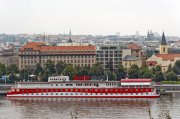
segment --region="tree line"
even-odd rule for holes
[[[168,69],[164,74],[162,71],[161,66],[158,65],[149,69],[147,66],[138,67],[137,65],[133,65],[128,69],[126,69],[120,64],[116,70],[109,69],[105,70],[103,68],[101,64],[100,63],[96,63],[91,67],[86,66],[82,67],[75,67],[74,68],[72,64],[66,64],[65,62],[61,61],[57,62],[57,64],[50,60],[48,60],[43,68],[40,64],[37,64],[33,70],[29,67],[27,67],[24,69],[20,71],[16,65],[11,65],[6,67],[4,64],[0,64],[0,75],[1,77],[5,75],[7,76],[9,81],[11,82],[16,81],[26,81],[30,80],[35,81],[47,81],[49,76],[56,76],[60,75],[69,76],[71,81],[72,80],[74,75],[81,76],[93,76],[98,77],[103,80],[106,80],[108,76],[108,80],[120,80],[126,78],[131,78],[129,79],[138,78],[150,78],[157,82],[164,81],[164,80],[177,81],[178,79],[177,75],[180,75],[180,61],[177,61],[173,67],[169,65]],[[29,76],[33,74],[33,78]]]

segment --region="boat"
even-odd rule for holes
[[[69,76],[50,76],[52,77],[48,77],[48,82],[20,82],[16,83],[14,87],[11,87],[10,91],[7,92],[7,97],[20,98],[158,98],[160,95],[157,91],[153,86],[152,81],[151,79],[122,79],[119,81],[111,81],[105,80],[107,81],[99,80],[69,80]]]

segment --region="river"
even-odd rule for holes
[[[173,119],[180,119],[180,98],[173,98],[170,96],[161,96],[161,98],[157,99],[61,99],[55,98],[49,99],[43,98],[45,99],[8,99],[4,96],[0,96],[0,119],[76,119],[131,119],[150,119],[150,115],[153,119],[166,119],[167,116],[169,116]]]

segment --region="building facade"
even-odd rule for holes
[[[96,61],[96,50],[95,46],[91,45],[83,46],[50,46],[40,42],[29,42],[19,50],[19,70],[29,67],[32,69],[36,66],[37,63],[41,64],[42,67],[44,67],[46,62],[49,60],[53,61],[55,64],[59,61],[62,61],[68,64],[72,64],[75,68],[77,66],[81,67],[85,66],[89,66],[91,67]]]
[[[169,65],[171,65],[173,67],[176,61],[179,60],[180,60],[180,54],[169,54],[168,52],[168,48],[166,40],[164,33],[163,32],[162,39],[160,47],[160,52],[159,54],[155,54],[148,58],[146,62],[149,67],[153,67],[159,65],[161,66],[162,72],[166,72],[168,69]]]
[[[127,55],[131,55],[131,50],[126,48],[125,46],[113,45],[102,45],[98,47],[97,46],[96,55],[96,61],[100,63],[103,67],[105,69],[113,69],[113,70],[118,68],[118,65],[122,63],[122,59]]]
[[[142,60],[141,59],[136,57],[132,55],[127,55],[123,58],[122,63],[123,67],[127,69],[131,68],[132,65],[137,65],[139,67],[143,66],[142,65]]]

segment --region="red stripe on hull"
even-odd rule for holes
[[[156,96],[6,96],[9,98],[157,98],[161,97],[158,95]]]

